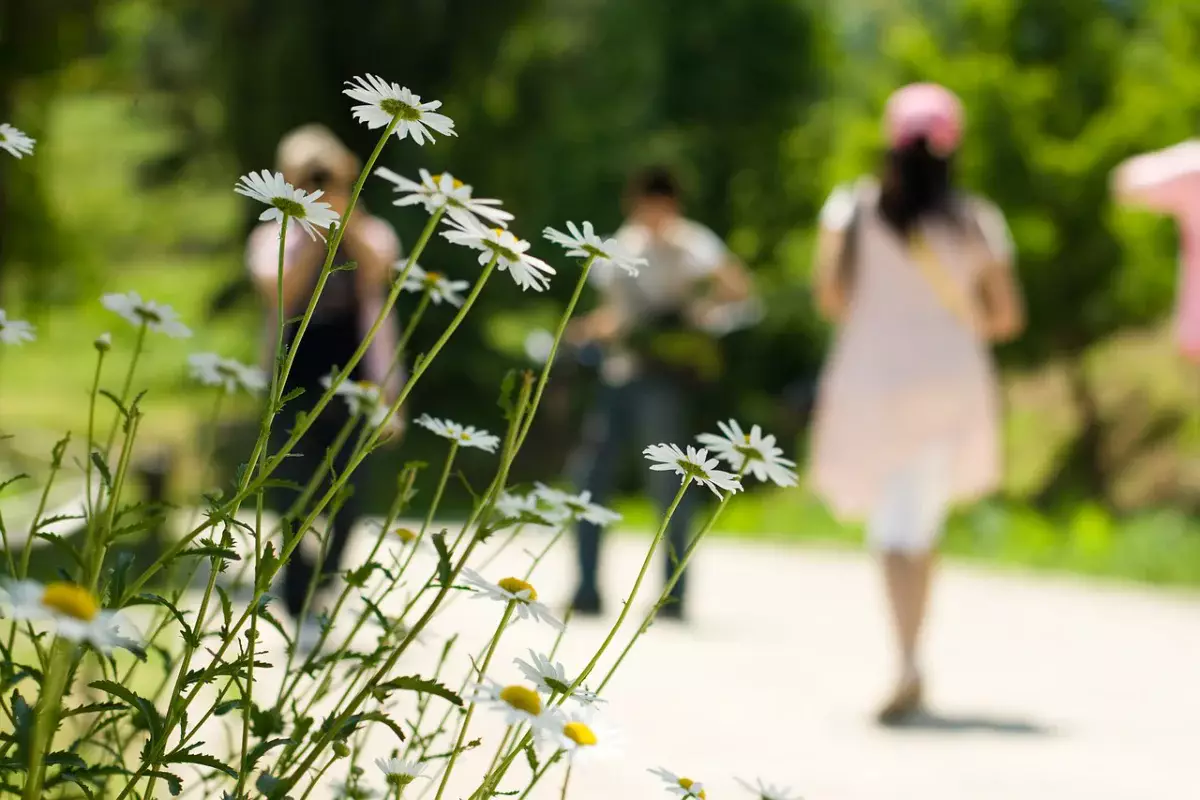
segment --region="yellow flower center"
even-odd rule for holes
[[[435,272],[426,272],[425,282],[431,285],[435,284],[442,279],[441,273]]]
[[[404,528],[395,528],[395,533],[402,542],[406,544],[413,542],[419,535],[410,529]]]
[[[45,587],[42,598],[42,605],[65,615],[79,620],[90,621],[94,619],[99,611],[98,604],[90,592],[84,588],[75,584],[66,582],[52,582]]]
[[[751,441],[751,438],[749,434],[744,434],[744,443],[748,445]]]
[[[539,716],[542,711],[542,701],[537,692],[522,685],[511,685],[503,688],[499,695],[500,699],[513,708],[524,712],[532,716]]]
[[[598,740],[594,732],[585,724],[581,722],[576,721],[565,724],[563,728],[563,735],[579,746],[593,746],[597,744]]]
[[[461,189],[464,185],[464,183],[448,173],[443,173],[438,177],[442,180],[449,178],[451,182],[454,189]]]
[[[492,232],[498,237],[502,236],[506,232],[501,228],[497,227],[492,229]]]
[[[527,597],[523,599],[531,602],[536,601],[538,596],[536,591],[532,585],[520,579],[513,577],[507,577],[500,580],[497,585],[502,589],[514,595],[518,595],[522,592],[528,592]]]
[[[692,779],[685,777],[681,777],[678,782],[681,788],[686,789],[684,790],[690,792],[695,783]],[[706,800],[706,792],[702,789],[694,796],[702,800]]]

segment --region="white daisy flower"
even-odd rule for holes
[[[267,379],[264,371],[259,368],[246,365],[236,360],[226,358],[214,353],[195,353],[188,356],[188,363],[191,376],[203,385],[223,387],[226,394],[232,394],[241,389],[252,394],[263,391],[267,386]]]
[[[525,676],[529,680],[541,691],[549,695],[563,695],[567,693],[573,681],[567,678],[563,665],[557,662],[553,662],[546,656],[529,649],[530,662],[519,658],[513,660]],[[584,687],[578,687],[571,692],[570,699],[585,707],[591,706],[604,702],[598,695]]]
[[[32,324],[23,320],[8,319],[5,310],[0,308],[0,343],[11,345],[19,345],[27,341],[35,341],[34,328]]]
[[[32,155],[36,141],[20,130],[7,123],[2,123],[0,127],[0,149],[5,150],[17,159],[21,159],[25,155]]]
[[[376,758],[375,763],[383,773],[388,784],[394,787],[403,788],[418,778],[422,777],[426,765],[422,762],[415,760],[409,761],[398,758]]]
[[[472,426],[463,426],[453,421],[434,418],[427,414],[423,414],[416,420],[416,424],[446,439],[457,442],[460,447],[474,447],[494,454],[500,443],[499,437]]]
[[[428,214],[444,208],[451,218],[470,216],[504,228],[513,218],[512,214],[500,208],[501,201],[497,199],[472,197],[473,188],[446,172],[435,176],[424,169],[419,170],[421,179],[419,183],[404,177],[385,167],[375,169],[376,175],[394,184],[396,192],[402,195],[392,203],[398,206],[423,205]]]
[[[128,646],[133,643],[119,632],[121,627],[133,628],[121,612],[102,610],[92,593],[83,587],[72,583],[59,581],[44,585],[32,580],[20,580],[0,586],[0,605],[12,620],[47,621],[53,623],[57,635],[72,641],[88,643],[106,653],[116,646]]]
[[[721,498],[721,489],[735,493],[743,488],[735,474],[718,469],[719,461],[714,458],[710,459],[706,450],[702,448],[687,447],[686,453],[676,445],[663,443],[647,446],[642,453],[649,461],[656,462],[649,469],[659,471],[673,471],[686,478],[690,476],[695,482],[709,487],[714,494]]]
[[[470,699],[474,703],[487,706],[501,713],[507,725],[514,725],[526,722],[537,723],[546,710],[541,697],[536,690],[520,684],[503,685],[489,678],[485,678],[485,682],[474,687],[474,691]]]
[[[571,763],[582,763],[615,755],[619,747],[619,739],[614,729],[599,721],[591,711],[583,710],[565,712],[555,709],[540,718],[533,729],[541,744],[552,752],[563,750]]]
[[[237,193],[271,206],[259,216],[260,221],[282,221],[285,215],[299,224],[312,239],[325,237],[316,228],[327,229],[341,218],[328,203],[318,201],[323,194],[321,190],[309,193],[286,182],[281,172],[272,173],[264,170],[260,173],[252,172],[240,178],[234,189]]]
[[[537,482],[534,494],[552,509],[547,514],[553,521],[584,520],[600,526],[607,526],[620,521],[621,515],[607,508],[591,502],[591,492],[586,490],[578,494],[573,494],[550,487]]]
[[[494,510],[504,518],[517,518],[525,514],[541,515],[538,509],[538,497],[533,493],[523,495],[502,491],[494,506]]]
[[[662,780],[668,793],[681,798],[693,798],[697,800],[706,800],[706,793],[703,784],[687,777],[681,776],[660,767],[648,771]]]
[[[526,581],[513,577],[502,578],[498,583],[490,582],[474,571],[464,567],[461,574],[466,583],[479,592],[474,597],[497,601],[503,603],[514,603],[514,614],[521,619],[532,619],[539,622],[543,622],[558,630],[564,628],[563,623],[556,618],[545,605],[539,602],[536,589]]]
[[[442,106],[440,100],[422,103],[420,97],[405,87],[386,81],[375,75],[367,74],[346,82],[344,94],[361,103],[352,107],[353,117],[371,129],[384,128],[399,116],[399,122],[393,131],[400,141],[410,135],[416,144],[423,145],[424,140],[435,141],[430,129],[443,135],[456,136],[453,119],[434,111]]]
[[[641,267],[647,264],[646,259],[633,256],[625,252],[614,238],[603,239],[595,233],[592,223],[584,220],[581,231],[573,222],[567,221],[568,234],[549,227],[544,229],[543,235],[547,240],[566,248],[568,257],[586,258],[596,257],[595,265],[600,265],[606,263],[611,264],[623,270],[631,276],[637,276]]]
[[[555,274],[555,270],[543,261],[527,254],[530,244],[503,228],[489,228],[471,217],[452,218],[449,222],[451,230],[441,232],[442,236],[453,243],[481,251],[478,261],[484,266],[495,256],[499,269],[509,272],[515,282],[524,290],[544,291],[549,285],[549,276]]]
[[[737,421],[731,419],[728,423],[718,422],[722,435],[704,434],[697,437],[697,441],[711,451],[714,455],[728,463],[732,469],[738,472],[745,470],[762,482],[772,482],[783,487],[797,486],[798,478],[794,470],[795,462],[782,456],[783,450],[776,446],[775,435],[764,435],[759,425],[753,425],[749,433],[744,433]]]
[[[798,795],[794,795],[791,789],[763,782],[760,778],[756,780],[755,786],[740,778],[734,778],[738,783],[761,800],[804,800]]]
[[[179,321],[177,313],[169,306],[150,300],[143,300],[137,292],[131,291],[124,294],[113,293],[105,295],[100,299],[105,308],[118,314],[135,326],[145,325],[148,330],[161,333],[174,338],[189,338],[192,331]]]
[[[401,288],[406,291],[423,294],[428,292],[431,300],[435,304],[446,302],[455,307],[461,307],[464,301],[460,293],[470,288],[471,284],[467,281],[454,281],[437,272],[427,272],[418,264],[413,264],[408,270]],[[406,268],[406,262],[402,260],[395,264],[394,269],[399,273],[403,273]]]
[[[379,386],[369,381],[358,381],[344,380],[333,392],[344,399],[352,416],[361,414],[366,418],[369,425],[375,427],[381,425],[389,414],[389,405],[384,401],[382,392]],[[320,381],[322,386],[327,390],[332,386],[334,376],[325,376]]]

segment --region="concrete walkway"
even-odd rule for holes
[[[1200,741],[1200,597],[949,566],[936,590],[927,659],[932,713],[920,726],[885,732],[870,719],[892,676],[890,644],[878,576],[867,558],[858,554],[712,540],[702,550],[692,575],[691,624],[658,623],[608,687],[605,719],[622,731],[622,752],[614,759],[576,767],[569,797],[579,800],[668,797],[647,768],[660,765],[706,783],[708,799],[748,796],[732,778],[759,776],[790,787],[808,800],[1122,800],[1200,796],[1196,751]],[[473,650],[484,643],[499,618],[499,605],[464,597],[451,605],[424,646],[399,674],[426,670],[440,648],[436,636],[461,632]],[[610,614],[614,616],[643,556],[646,539],[610,537],[604,577]],[[463,758],[446,798],[463,797],[475,787],[502,729],[481,709],[470,738],[483,737],[483,745]],[[523,622],[507,633],[491,673],[502,682],[521,679],[511,659],[530,647],[545,650],[554,638],[548,628]],[[541,597],[560,611],[574,576],[571,544],[565,541],[543,563],[533,579]],[[574,620],[558,655],[571,675],[584,664],[607,629],[608,620]],[[530,556],[516,546],[485,572],[490,579],[523,573]],[[530,798],[558,798],[562,772],[555,772]],[[657,563],[643,597],[634,604],[639,614],[659,591]],[[381,727],[369,747],[384,756],[396,743]],[[526,768],[522,762],[500,790],[522,789]],[[522,547],[539,550],[546,538],[532,534]]]

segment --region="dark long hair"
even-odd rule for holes
[[[907,236],[922,218],[941,217],[955,225],[960,222],[955,197],[951,158],[934,155],[930,150],[927,140],[922,137],[903,147],[890,150],[887,155],[886,168],[879,201],[880,214],[902,235]]]

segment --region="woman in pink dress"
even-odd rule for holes
[[[895,691],[878,715],[883,723],[899,722],[921,707],[923,688],[917,645],[925,615],[936,546],[949,508],[994,491],[1001,476],[998,388],[988,343],[1014,337],[1023,326],[1022,304],[1012,268],[1013,247],[1003,217],[992,204],[954,189],[951,166],[962,132],[961,104],[952,92],[932,84],[916,84],[897,91],[888,102],[884,121],[889,148],[881,183],[868,178],[834,191],[821,214],[815,281],[820,312],[838,325],[836,340],[822,375],[816,414],[811,468],[814,488],[840,518],[866,521],[868,542],[880,553],[900,657]]]
[[[1176,305],[1176,331],[1181,351],[1193,362],[1200,363],[1200,140],[1191,140],[1160,151],[1142,155],[1126,161],[1114,173],[1113,190],[1119,201],[1174,215],[1180,228],[1181,260],[1178,298]]]

